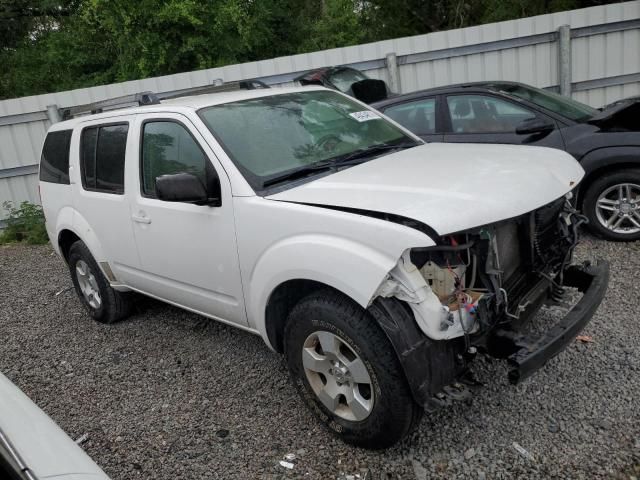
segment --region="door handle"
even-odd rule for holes
[[[149,224],[151,223],[151,218],[147,216],[144,212],[140,212],[140,214],[138,215],[133,215],[132,218],[134,221],[138,223]]]

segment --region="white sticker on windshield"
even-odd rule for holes
[[[368,110],[363,111],[355,112],[349,114],[350,116],[359,122],[363,122],[375,119],[380,119],[381,117],[377,114],[372,111]]]

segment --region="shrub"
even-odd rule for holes
[[[20,242],[31,244],[44,244],[48,242],[48,238],[45,226],[45,219],[42,207],[25,201],[17,207],[11,202],[4,202],[3,207],[8,213],[8,217],[6,220],[6,226],[4,230],[0,230],[0,244]]]

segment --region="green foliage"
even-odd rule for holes
[[[0,98],[16,97],[137,79],[227,65],[424,33],[607,3],[617,0],[0,0]]]
[[[23,242],[30,244],[44,244],[49,241],[45,227],[45,219],[42,208],[43,207],[24,201],[17,207],[11,202],[4,202],[3,207],[9,214],[6,220],[7,225],[5,229],[0,231],[0,244]]]

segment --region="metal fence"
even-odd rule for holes
[[[64,108],[144,91],[167,92],[208,85],[219,79],[226,81],[257,78],[272,86],[289,85],[296,76],[309,69],[332,65],[349,65],[364,71],[371,77],[386,80],[394,91],[403,93],[453,83],[487,80],[512,80],[552,89],[596,107],[627,96],[640,94],[640,0],[551,14],[466,28],[242,64],[56,93],[0,101],[0,204],[6,200],[38,202],[37,187],[38,155],[50,122],[46,107],[53,105]]]

